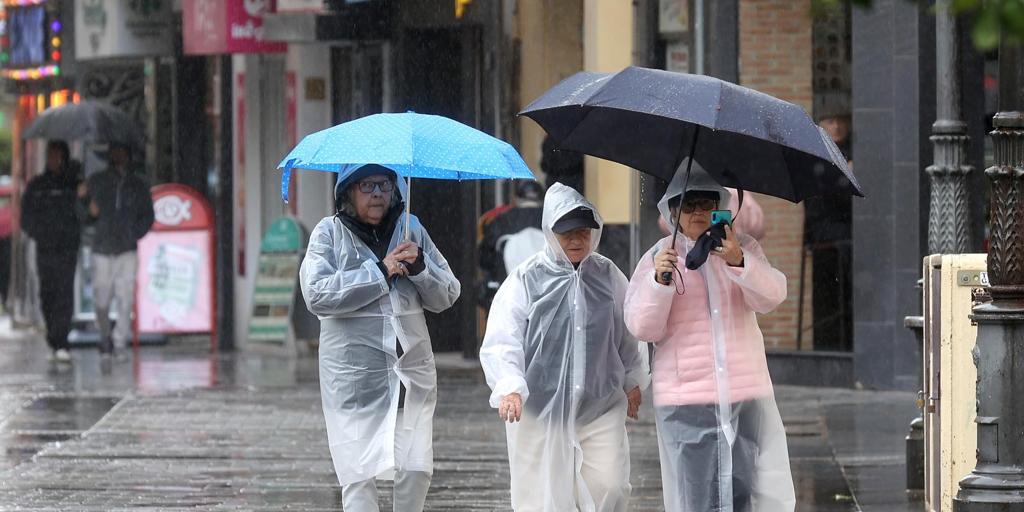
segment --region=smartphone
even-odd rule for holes
[[[716,225],[722,223],[732,225],[732,212],[729,210],[712,210],[711,215],[711,225]]]

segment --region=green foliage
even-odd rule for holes
[[[951,0],[953,12],[972,21],[971,33],[974,44],[979,50],[987,51],[997,47],[1001,39],[1014,44],[1020,44],[1024,39],[1024,0]],[[860,8],[870,8],[874,0],[812,0],[812,14],[847,4]],[[931,3],[923,0],[904,0],[914,2],[923,6]]]

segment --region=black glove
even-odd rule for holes
[[[716,248],[722,246],[722,241],[725,237],[725,223],[720,223],[714,225],[702,234],[696,241],[694,246],[688,253],[685,260],[686,267],[691,270],[696,270],[705,263],[711,251]]]
[[[415,276],[422,272],[426,267],[423,253],[422,248],[418,248],[418,253],[417,258],[414,262],[407,264],[407,268],[410,275]]]

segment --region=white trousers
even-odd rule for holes
[[[114,255],[94,254],[92,283],[95,311],[102,340],[111,337],[115,348],[122,349],[126,347],[132,335],[132,314],[133,310],[137,268],[137,252],[132,251]],[[109,313],[112,302],[116,296],[117,302],[117,319],[115,331],[111,333]]]
[[[625,425],[625,408],[612,410],[584,425],[576,425],[576,435],[579,445],[578,460],[571,456],[564,458],[546,453],[551,437],[565,438],[563,435],[550,436],[546,431],[546,425],[525,414],[520,422],[516,424],[516,450],[510,450],[512,479],[511,494],[513,508],[518,512],[557,512],[577,510],[585,512],[626,512],[631,491],[629,451]],[[560,482],[553,486],[544,480]],[[553,494],[564,493],[560,495],[546,495],[548,491]],[[565,481],[566,476],[575,482]]]
[[[420,471],[405,471],[401,469],[397,469],[394,476],[393,505],[394,512],[422,512],[432,477],[431,473]],[[378,495],[375,477],[365,480],[342,486],[343,508],[345,512],[379,512]],[[409,430],[396,428],[395,433],[395,453],[404,453],[411,441]],[[402,411],[399,411],[396,424],[402,425]]]
[[[394,512],[419,512],[423,510],[427,493],[432,476],[428,473],[417,471],[396,471],[393,492]],[[378,495],[375,478],[343,486],[343,508],[345,512],[379,512]]]

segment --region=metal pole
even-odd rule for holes
[[[233,86],[232,59],[229,55],[209,59],[208,65],[215,66],[214,103],[218,109],[216,132],[219,136],[215,147],[217,152],[214,156],[217,161],[218,182],[214,207],[216,214],[215,227],[216,257],[217,271],[216,276],[218,297],[216,302],[218,349],[222,351],[229,351],[235,349],[235,285],[234,204],[235,206],[233,156],[234,152],[233,109]]]
[[[803,317],[805,298],[805,280],[807,253],[807,246],[806,241],[801,246],[800,272],[798,298],[796,340],[796,350],[801,352],[802,346],[803,334],[804,330],[803,325],[804,318]]]
[[[1024,253],[1020,248],[1024,235],[1024,115],[1021,108],[1021,50],[1004,42],[999,51],[999,111],[993,118],[994,165],[984,170],[991,183],[990,223],[991,246],[988,258],[989,293],[993,301],[974,308],[972,318],[978,325],[977,345],[974,351],[978,371],[977,390],[977,463],[975,469],[960,481],[960,489],[954,501],[954,510],[958,512],[1024,512],[1024,424],[1024,332]]]
[[[933,163],[925,168],[931,187],[929,208],[928,241],[928,254],[956,254],[969,252],[972,237],[968,186],[973,167],[965,162],[969,140],[966,123],[961,118],[960,42],[957,19],[952,10],[952,0],[937,0],[936,5],[936,121],[932,124]],[[908,437],[907,463],[908,475],[911,468],[924,468],[919,458],[924,458],[923,437],[912,435]],[[910,432],[915,433],[915,425],[923,425],[923,417],[919,414],[911,423]],[[916,477],[908,480],[908,489],[915,489],[910,485],[924,480]],[[917,317],[905,317],[905,321]]]
[[[504,67],[504,53],[506,37],[503,18],[505,6],[503,0],[492,3],[492,8],[494,12],[494,21],[493,32],[498,43],[492,48],[493,56],[493,70],[491,79],[492,89],[493,134],[496,138],[504,140],[503,116],[505,112],[502,91],[502,86],[505,82]],[[505,204],[505,180],[494,180],[494,206]]]
[[[705,70],[704,56],[705,40],[704,0],[695,0],[694,5],[694,50],[693,65],[694,74],[704,74]]]
[[[930,254],[952,254],[969,252],[971,237],[968,179],[974,168],[965,162],[968,142],[967,125],[961,118],[961,88],[959,70],[959,50],[957,20],[951,9],[952,0],[939,0],[936,5],[936,81],[937,119],[933,125],[930,139],[934,145],[934,163],[925,169],[930,178],[931,187],[928,244]]]

